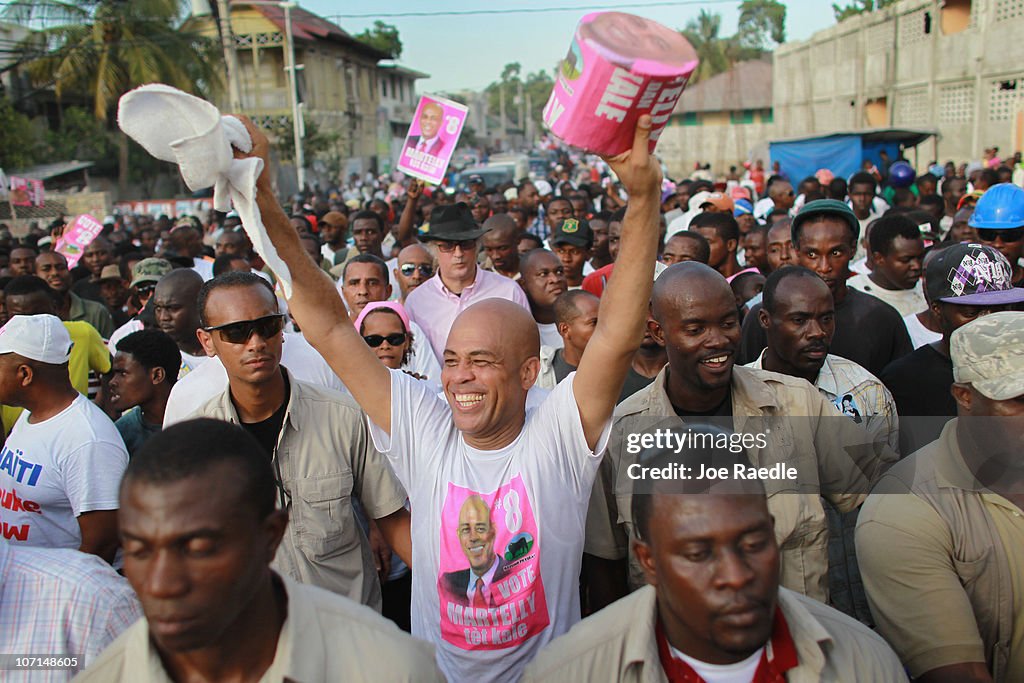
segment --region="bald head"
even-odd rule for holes
[[[202,277],[192,269],[184,268],[179,268],[173,270],[159,280],[155,292],[158,297],[162,293],[196,297],[203,283]]]
[[[514,219],[507,214],[502,213],[493,215],[483,222],[483,228],[488,231],[483,238],[485,244],[489,237],[495,238],[496,237],[509,238],[518,234],[518,228]]]
[[[419,263],[424,261],[428,262],[432,261],[432,256],[426,247],[418,243],[414,243],[402,248],[397,257],[397,261],[400,267],[403,263],[414,262]]]
[[[719,272],[707,265],[696,261],[684,261],[667,268],[655,281],[652,292],[651,308],[653,317],[660,323],[664,323],[667,317],[672,314],[679,315],[687,302],[699,300],[715,300],[724,299],[734,304],[734,296],[728,282]]]
[[[470,337],[482,348],[500,353],[516,365],[528,358],[540,355],[540,338],[536,324],[529,311],[510,300],[491,298],[472,305],[463,311],[456,319],[449,334],[447,347],[455,347],[454,342]]]

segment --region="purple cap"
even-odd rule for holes
[[[964,242],[945,248],[928,263],[925,274],[926,292],[930,301],[939,301],[961,305],[1003,305],[1024,302],[1024,289],[1013,287],[1011,283],[1012,269],[1006,258],[995,248],[980,244]]]

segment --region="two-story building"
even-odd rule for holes
[[[356,39],[334,23],[299,7],[290,10],[296,64],[302,67],[297,70],[300,107],[305,120],[315,122],[320,132],[337,137],[333,147],[317,159],[305,159],[310,181],[368,171],[378,167],[378,122],[379,86],[377,63],[390,55]],[[288,75],[285,68],[287,47],[284,10],[276,5],[257,5],[239,1],[230,3],[230,21],[238,63],[237,81],[240,92],[242,111],[264,128],[291,131],[292,115]],[[279,174],[279,187],[285,192],[294,188],[294,172],[290,159],[281,159],[282,165],[290,168]],[[202,34],[218,36],[216,24],[212,16],[192,17]],[[228,111],[230,89],[224,88],[217,106]]]

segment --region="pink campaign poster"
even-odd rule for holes
[[[547,627],[549,618],[540,568],[540,547],[535,516],[522,477],[518,476],[492,493],[478,493],[469,489],[449,484],[442,516],[440,544],[440,570],[438,581],[441,632],[444,640],[463,650],[496,650],[518,646]]]
[[[44,206],[44,188],[43,181],[34,179],[10,176],[10,200],[13,205],[18,206],[29,206],[40,207]]]
[[[440,97],[423,95],[420,100],[397,164],[397,169],[407,174],[435,185],[441,183],[456,147],[469,110],[463,105]]]
[[[84,252],[85,247],[99,235],[103,228],[103,224],[89,214],[82,214],[69,226],[58,240],[55,250],[66,257],[69,269],[74,268]]]

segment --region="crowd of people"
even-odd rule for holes
[[[5,441],[0,456],[0,679],[16,681],[434,681],[653,681],[725,683],[772,681],[1011,681],[1024,679],[1024,465],[1024,192],[1003,163],[934,167],[919,175],[899,158],[839,179],[826,169],[800,180],[757,162],[716,181],[704,168],[673,183],[648,150],[650,121],[643,118],[630,151],[608,159],[564,153],[546,177],[491,188],[474,176],[463,193],[396,176],[361,178],[280,201],[272,188],[266,136],[247,120],[254,156],[265,160],[255,196],[264,227],[244,226],[238,216],[112,216],[74,265],[53,247],[63,224],[16,239],[0,228],[0,402]],[[288,268],[274,273],[253,246],[265,238]]]

